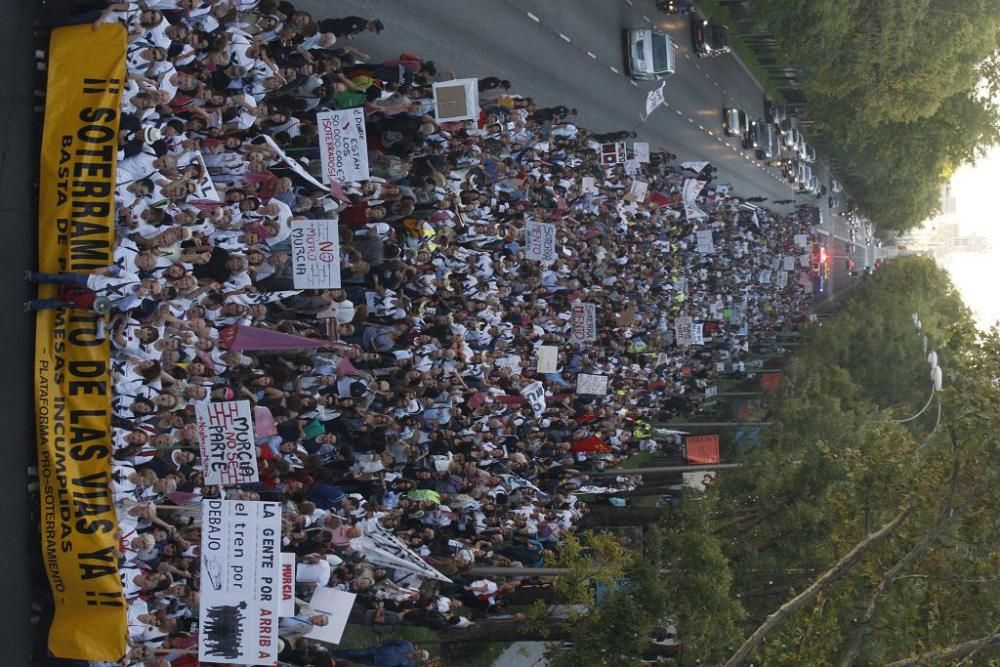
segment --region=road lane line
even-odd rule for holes
[[[587,55],[592,59],[596,60],[597,59],[597,55],[590,51],[587,51]]]
[[[683,116],[683,112],[680,110],[678,109],[674,111],[676,111],[677,115],[682,116]]]
[[[643,15],[643,18],[646,22],[651,24],[653,22],[647,16]]]
[[[564,41],[568,43],[571,43],[571,39],[566,35],[562,33],[559,33],[558,36]]]
[[[619,73],[619,70],[613,66],[609,66],[611,70],[612,71],[617,74]]]
[[[536,22],[540,22],[540,21],[539,17],[534,14],[530,12],[526,12],[527,16]]]

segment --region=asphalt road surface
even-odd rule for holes
[[[353,15],[381,19],[387,28],[378,36],[366,32],[351,43],[377,59],[408,51],[434,61],[440,73],[452,69],[458,77],[497,76],[511,80],[515,93],[534,98],[541,106],[563,104],[579,109],[575,121],[593,131],[637,130],[640,139],[679,155],[679,160],[708,160],[718,168],[718,182],[729,182],[740,196],[763,196],[772,201],[790,199],[821,205],[830,256],[844,253],[834,246],[837,239],[848,241],[846,221],[832,214],[824,200],[798,195],[781,177],[780,170],[768,167],[742,146],[738,137],[724,137],[721,126],[723,106],[740,106],[753,118],[763,118],[763,90],[737,59],[729,55],[701,60],[692,53],[689,16],[668,16],[657,11],[654,0],[583,0],[556,2],[549,0],[496,0],[487,3],[458,0],[426,0],[403,2],[384,0],[299,0],[295,5],[320,17]],[[659,82],[634,82],[624,74],[623,32],[628,28],[655,26],[669,33],[677,45],[677,73],[665,82],[665,104],[643,123],[639,121],[648,91],[659,86]],[[827,295],[844,286],[847,276],[835,272]],[[829,174],[820,167],[824,182],[829,186]],[[857,251],[857,263],[863,267],[863,252]]]
[[[22,312],[22,303],[30,294],[22,277],[23,271],[36,265],[37,223],[32,193],[37,171],[37,146],[32,108],[35,102],[32,91],[37,87],[32,28],[37,6],[33,0],[18,0],[5,4],[5,20],[0,23],[0,96],[4,110],[0,117],[0,218],[5,228],[0,250],[0,337],[6,350],[0,368],[4,381],[0,390],[1,412],[7,436],[3,444],[4,458],[0,473],[0,484],[4,488],[3,519],[0,523],[0,590],[3,599],[4,621],[0,626],[0,644],[6,648],[0,663],[7,665],[31,665],[31,646],[42,634],[41,627],[30,625],[33,572],[37,584],[42,582],[40,552],[37,545],[37,504],[28,498],[26,469],[35,459],[33,368],[33,318]]]

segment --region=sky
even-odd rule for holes
[[[949,256],[942,263],[949,271],[955,284],[961,291],[966,304],[974,311],[979,327],[986,328],[1000,319],[1000,271],[1000,226],[997,219],[1000,215],[996,190],[1000,184],[1000,146],[994,146],[988,154],[974,165],[961,167],[951,179],[952,191],[956,201],[956,211],[962,233],[978,233],[990,239],[992,243],[991,252],[982,254],[960,253]]]

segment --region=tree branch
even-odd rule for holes
[[[948,494],[943,504],[936,523],[917,544],[913,547],[887,571],[870,597],[865,613],[852,632],[848,646],[837,667],[851,667],[860,652],[865,635],[870,627],[881,598],[899,575],[927,550],[940,536],[946,528],[960,517],[962,513],[954,511],[954,500],[957,492],[961,461],[955,433],[952,431],[954,459]]]
[[[982,649],[1000,645],[1000,633],[995,633],[990,635],[912,657],[888,663],[885,667],[913,667],[960,659]]]
[[[875,533],[870,534],[860,541],[831,568],[822,575],[801,593],[782,605],[761,624],[725,664],[725,667],[735,667],[743,663],[754,649],[763,641],[764,637],[830,585],[843,577],[855,566],[868,549],[894,533],[910,515],[914,509],[913,505],[908,505]]]

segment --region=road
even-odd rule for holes
[[[0,642],[5,648],[4,665],[31,665],[31,645],[41,641],[42,627],[30,625],[33,578],[38,587],[44,586],[38,542],[37,504],[28,500],[26,469],[35,459],[33,364],[33,318],[22,312],[21,304],[30,294],[22,276],[24,270],[35,266],[37,221],[32,200],[32,185],[37,173],[37,147],[32,109],[34,102],[32,91],[36,86],[32,27],[38,3],[22,0],[6,4],[6,18],[0,24],[0,58],[5,64],[0,70],[0,88],[4,112],[0,117],[0,217],[5,223],[4,243],[0,244],[0,326],[7,351],[0,368],[5,381],[0,392],[7,437],[4,443],[4,464],[0,469],[0,484],[4,489],[4,516],[0,526],[0,558],[5,565],[0,570],[0,589],[3,593],[5,621],[0,627]]]
[[[355,15],[384,20],[385,31],[377,36],[365,32],[352,43],[377,59],[406,51],[434,61],[441,73],[451,69],[459,77],[497,76],[510,80],[516,93],[534,98],[541,105],[563,104],[579,109],[578,123],[597,132],[636,128],[640,139],[678,154],[680,160],[708,160],[718,168],[718,181],[731,183],[738,194],[763,196],[772,201],[790,199],[821,205],[830,242],[849,239],[846,223],[813,197],[798,196],[775,169],[769,168],[740,146],[739,138],[725,137],[721,131],[721,107],[737,104],[755,118],[763,117],[763,92],[759,85],[732,55],[700,60],[692,54],[688,17],[663,15],[657,11],[654,0],[579,0],[571,4],[541,0],[498,0],[488,3],[435,0],[402,3],[385,0],[338,0],[334,6],[326,0],[300,0],[296,5],[319,16],[328,16],[333,8],[338,16]],[[623,30],[654,25],[669,33],[677,45],[677,72],[665,83],[666,106],[654,112],[645,123],[639,123],[647,92],[660,83],[630,81],[623,73]],[[840,289],[846,276],[834,274],[833,287]],[[844,254],[831,245],[829,255]],[[830,176],[821,168],[825,184]]]

